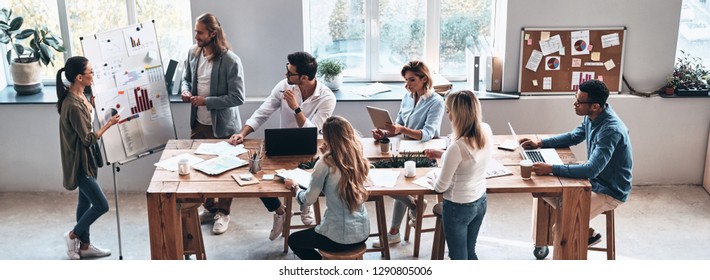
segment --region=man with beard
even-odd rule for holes
[[[273,89],[270,95],[246,122],[240,133],[234,135],[228,140],[233,146],[242,143],[247,135],[259,128],[272,114],[278,110],[280,114],[280,128],[292,128],[315,127],[321,129],[325,120],[331,116],[336,106],[336,99],[331,90],[316,79],[317,65],[315,58],[306,52],[295,52],[287,56],[288,61],[285,74],[286,78],[278,83]],[[269,239],[274,240],[282,234],[285,210],[284,206],[278,198],[260,198],[270,212],[274,212],[273,226],[270,234]],[[314,222],[311,206],[301,210],[301,220],[306,226]]]
[[[216,17],[208,12],[199,16],[196,20],[194,32],[195,45],[190,49],[185,66],[185,70],[181,85],[181,96],[183,101],[191,103],[190,125],[191,129],[191,139],[226,139],[241,129],[241,122],[238,106],[244,103],[244,75],[240,58],[231,50],[220,24]],[[232,198],[220,198],[218,202],[213,198],[208,198],[203,205],[205,209],[200,213],[200,218],[203,223],[213,222],[213,234],[222,234],[227,230],[230,219],[229,215]]]

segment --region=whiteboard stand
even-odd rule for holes
[[[118,236],[119,256],[119,260],[123,260],[122,251],[121,232],[120,221],[119,208],[118,199],[117,182],[117,178],[116,173],[120,171],[119,167],[116,165],[120,163],[115,162],[111,164],[112,168],[113,180],[114,193],[116,212],[117,228]]]
[[[117,177],[116,173],[121,171],[119,165],[123,165],[138,159],[163,150],[165,146],[161,146],[156,149],[148,151],[138,155],[122,161],[111,163],[113,178],[113,183],[115,203],[116,212],[117,230],[118,237],[119,255],[119,260],[123,260],[122,249],[122,241],[121,234],[120,219],[118,197],[118,189]]]

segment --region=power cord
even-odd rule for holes
[[[640,92],[635,90],[628,82],[625,78],[626,77],[622,75],[622,79],[627,88],[629,89],[630,93],[630,94],[645,97],[649,97],[655,95],[659,95],[660,93],[660,89],[652,92]]]

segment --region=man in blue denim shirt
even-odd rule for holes
[[[551,148],[566,147],[586,141],[588,161],[578,165],[552,165],[540,162],[534,164],[533,171],[538,175],[553,175],[574,178],[588,178],[592,185],[590,220],[602,213],[614,209],[626,201],[631,190],[632,184],[632,149],[627,128],[610,106],[606,102],[609,95],[608,89],[602,81],[596,80],[590,80],[581,84],[577,93],[574,108],[577,115],[585,117],[581,124],[571,132],[537,141],[529,139],[520,139],[524,148],[534,148],[547,147]],[[598,243],[601,239],[601,235],[590,228],[588,242],[590,246]]]

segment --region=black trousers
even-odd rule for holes
[[[365,243],[365,239],[364,241],[352,244],[342,244],[335,242],[324,236],[316,232],[314,228],[304,230],[292,233],[289,237],[288,244],[290,249],[302,260],[322,260],[322,257],[316,249],[320,249],[331,252],[339,252],[351,250]]]

